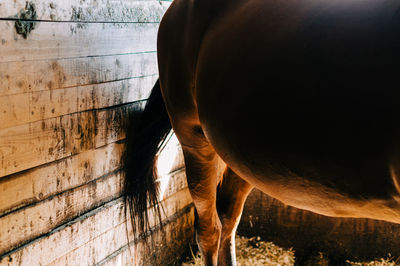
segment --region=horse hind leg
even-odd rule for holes
[[[217,210],[222,226],[218,259],[218,265],[236,265],[235,242],[235,237],[236,229],[239,223],[245,201],[253,186],[245,181],[236,174],[227,166],[222,179],[222,180],[218,187],[217,196]]]
[[[222,226],[216,209],[217,187],[220,178],[222,174],[223,166],[222,161],[209,144],[198,148],[182,145],[185,162],[188,185],[197,213],[196,230],[196,239],[205,265],[217,265],[218,253]]]

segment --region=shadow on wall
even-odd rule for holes
[[[288,206],[266,195],[258,190],[254,189],[247,199],[240,224],[238,228],[238,233],[247,236],[259,236],[267,241],[271,241],[280,246],[285,247],[293,247],[295,251],[296,259],[299,262],[303,261],[319,252],[325,253],[334,265],[341,265],[345,260],[362,261],[368,261],[376,258],[385,257],[389,254],[394,257],[400,256],[400,225],[367,219],[333,218],[319,215]]]

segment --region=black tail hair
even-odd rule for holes
[[[123,160],[125,173],[125,177],[124,196],[128,206],[132,222],[133,229],[135,233],[144,234],[149,230],[149,223],[148,204],[154,207],[155,213],[158,217],[161,225],[161,217],[160,208],[158,204],[159,184],[155,179],[156,174],[155,167],[156,156],[158,152],[163,145],[171,129],[170,121],[163,100],[159,80],[157,80],[148,99],[144,109],[139,118],[134,121],[135,126],[130,125],[127,131],[127,141],[126,148]]]

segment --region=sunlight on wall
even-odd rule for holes
[[[158,157],[157,166],[157,173],[159,177],[160,185],[160,199],[162,199],[166,190],[168,187],[170,176],[169,174],[174,166],[179,149],[179,143],[174,133],[170,133],[169,139],[164,147]]]

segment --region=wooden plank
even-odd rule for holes
[[[49,235],[46,235],[29,244],[6,255],[0,256],[0,264],[3,263],[7,265],[42,265],[50,262],[56,259],[62,254],[66,254],[77,248],[97,236],[120,224],[124,217],[122,201],[119,199],[94,210],[68,224],[57,229]]]
[[[122,223],[92,240],[76,249],[72,252],[53,261],[48,265],[139,265],[143,265],[142,260],[152,258],[151,254],[146,253],[146,248],[143,240],[136,243],[130,243],[130,251],[127,244],[126,224]],[[182,214],[166,225],[163,232],[159,230],[152,233],[152,238],[155,242],[154,253],[162,253],[164,261],[164,263],[152,263],[152,265],[169,265],[165,260],[173,254],[178,254],[184,250],[189,239],[193,238],[193,210]],[[109,255],[122,248],[122,252],[111,257]],[[112,264],[119,260],[124,260],[124,264]]]
[[[50,231],[54,228],[72,219],[82,213],[86,212],[102,203],[116,198],[121,194],[122,188],[122,175],[118,172],[94,181],[87,184],[65,192],[43,201],[37,204],[19,210],[11,213],[0,218],[0,227],[2,230],[2,234],[0,234],[0,254],[16,247],[26,242]]]
[[[156,231],[156,235],[153,234],[152,236],[156,243],[155,242],[152,255],[145,258],[146,250],[143,246],[141,250],[136,249],[139,256],[135,257],[132,256],[132,246],[126,246],[126,249],[112,259],[100,263],[97,265],[114,265],[115,261],[121,261],[122,265],[176,265],[177,260],[181,257],[183,252],[187,250],[189,243],[193,242],[194,235],[194,207],[192,207],[189,213],[169,224],[165,228],[165,233],[161,231]]]
[[[187,249],[187,244],[193,240],[194,232],[194,210],[192,207],[189,212],[184,213],[176,219],[167,224],[163,229],[164,231],[157,230],[151,235],[152,239],[155,243],[152,249],[152,254],[149,254],[143,241],[122,246],[107,257],[101,261],[98,262],[94,265],[144,265],[145,261],[147,265],[174,265],[173,262]],[[117,234],[113,231],[112,233],[116,235],[114,238],[120,235],[124,238],[124,232]]]
[[[154,84],[159,77],[155,76],[136,78],[98,84],[45,91],[31,92],[24,94],[19,94],[0,97],[0,122],[1,120],[0,129],[37,121],[83,111],[108,107],[119,105],[141,100],[147,99]]]
[[[42,91],[88,85],[141,77],[153,76],[158,73],[157,66],[157,58],[155,52],[148,52],[149,53],[130,54],[106,56],[96,56],[90,57],[62,59],[29,61],[0,62],[0,96]]]
[[[17,95],[20,97],[12,97],[6,96],[0,97],[0,122],[1,120],[0,129],[3,128],[9,127],[21,120],[22,124],[26,123],[29,117],[29,102],[30,94],[24,94],[22,95]]]
[[[157,158],[157,168],[159,176],[167,175],[172,172],[179,170],[184,166],[184,161],[182,149],[179,142],[174,133],[170,135],[172,136],[168,136],[168,142],[163,146],[161,151]]]
[[[185,169],[181,169],[180,171],[177,171],[168,175],[166,179],[168,180],[166,186],[165,191],[160,191],[164,193],[162,193],[162,200],[166,199],[171,196],[178,191],[183,189],[187,187],[187,183]]]
[[[145,102],[138,102],[131,105],[96,111],[96,125],[95,148],[103,146],[109,143],[114,142],[125,139],[126,135],[126,130],[128,126],[128,120],[134,121],[135,112],[136,113],[144,108]]]
[[[134,252],[130,253],[125,250],[125,254],[119,254],[116,256],[127,255],[131,258],[131,263],[121,265],[129,265],[132,263],[135,265],[143,265],[142,262],[145,256],[146,252],[143,240],[134,244],[134,238],[128,224],[124,222],[120,224],[89,241],[83,245],[51,262],[49,265],[103,265],[113,260],[108,256],[118,250],[127,248],[129,240]],[[162,249],[165,260],[166,258],[166,252],[173,253],[170,249],[174,249],[175,253],[180,253],[175,250],[186,244],[186,239],[193,237],[193,223],[194,217],[192,209],[186,210],[181,214],[182,208],[177,214],[173,214],[171,221],[164,228],[164,233],[157,230],[152,234],[152,239],[155,243],[153,251],[158,254]],[[169,265],[165,263],[160,264],[158,263],[152,265]],[[150,254],[147,254],[146,259],[149,259]],[[137,260],[132,262],[132,259]]]
[[[143,106],[143,102],[138,102],[104,110],[81,112],[35,122],[5,129],[0,129],[0,177],[8,175],[73,155],[123,139],[125,135],[125,129],[128,118],[134,110]]]
[[[94,112],[83,112],[61,117],[49,119],[10,128],[0,130],[0,177],[27,169],[72,155],[93,148],[94,144],[94,135],[95,121]]]
[[[173,215],[177,213],[182,209],[193,202],[188,188],[186,186],[185,188],[176,192],[162,200],[160,205],[162,210],[161,213],[161,219],[164,220]],[[154,213],[154,209],[149,207],[149,221],[150,227],[153,227],[159,224],[159,221],[157,217]],[[133,236],[130,238],[134,238]],[[130,223],[129,226],[131,225]]]
[[[52,196],[87,183],[120,168],[121,161],[120,161],[124,148],[124,144],[112,143],[99,149],[86,151],[76,155],[63,159],[10,176],[6,178],[0,179],[0,215],[4,215],[18,208],[44,200]]]
[[[0,263],[5,262],[9,265],[42,265],[54,262],[58,259],[63,260],[62,257],[70,254],[70,258],[75,257],[73,252],[86,244],[90,245],[96,249],[102,249],[111,244],[113,240],[103,242],[99,241],[97,244],[89,243],[94,239],[119,225],[123,224],[124,229],[126,219],[122,200],[117,200],[97,209],[69,224],[54,231],[48,236],[40,238],[37,240],[0,258]],[[169,217],[191,203],[191,198],[187,188],[176,193],[163,202],[166,213],[165,217]],[[90,264],[94,261],[100,261],[105,254],[98,252],[89,253],[80,258],[84,266],[86,260]],[[126,234],[125,237],[118,237],[113,241],[119,241],[119,246],[124,246],[127,242]],[[97,254],[101,254],[97,259],[92,257]],[[129,227],[130,222],[126,223]],[[114,234],[109,235],[114,236]]]
[[[121,157],[126,143],[112,143],[95,150],[90,150],[53,162],[19,173],[0,179],[0,216],[4,215],[18,208],[44,200],[54,195],[87,183],[104,175],[121,168]],[[169,174],[165,174],[160,178],[162,198],[166,198],[187,186],[182,153],[180,147],[178,147],[178,153],[170,154],[168,150],[163,151],[160,156],[175,156],[174,165]]]
[[[158,24],[154,23],[88,23],[84,24],[80,23],[40,22],[37,26],[29,35],[26,39],[16,33],[13,21],[0,21],[0,30],[2,39],[0,43],[0,62],[9,62],[31,60],[58,59],[76,57],[123,54],[156,51],[156,40]]]
[[[131,0],[88,0],[84,1],[76,0],[65,1],[43,0],[32,0],[28,2],[34,3],[38,21],[39,20],[68,21],[86,21],[131,22],[159,22],[170,2],[149,0],[145,1]],[[26,0],[15,0],[13,1],[5,1],[0,4],[0,18],[8,18],[19,17],[20,12],[26,8]]]
[[[93,152],[89,151],[76,156],[69,160],[50,164],[50,166],[36,169],[18,175],[14,178],[0,183],[0,187],[4,191],[0,194],[1,204],[10,205],[13,201],[21,204],[33,201],[37,203],[0,217],[0,227],[6,234],[0,235],[0,253],[4,252],[40,235],[51,230],[56,226],[101,203],[119,195],[121,191],[121,178],[119,174],[115,174],[98,179],[96,177],[100,176],[120,167],[120,159],[123,144],[112,144]],[[184,190],[187,186],[185,173],[183,169],[173,173],[169,177],[166,191],[163,197],[165,201],[176,193]],[[167,215],[171,214],[170,205],[166,211]],[[59,193],[53,197],[49,196]]]

